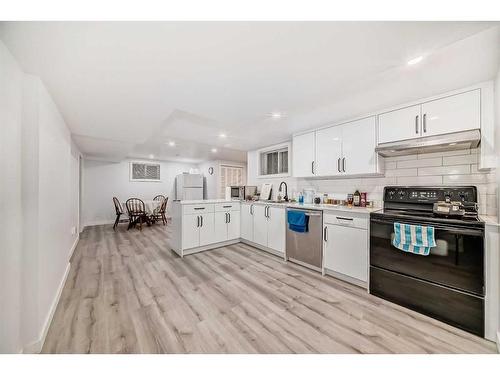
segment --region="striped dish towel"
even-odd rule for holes
[[[431,248],[436,246],[434,234],[434,227],[417,225],[404,224],[395,222],[394,225],[394,237],[392,242],[393,246],[403,251],[425,256],[429,255]]]

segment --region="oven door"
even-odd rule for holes
[[[484,296],[484,229],[457,225],[426,223],[424,219],[415,222],[410,219],[372,217],[370,223],[370,265],[377,268],[397,273],[417,279],[479,296]],[[435,227],[435,238],[437,246],[433,248],[428,256],[418,255],[402,251],[391,245],[394,234],[394,225],[396,221],[401,223],[419,225],[427,225]]]

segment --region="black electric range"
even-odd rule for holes
[[[473,186],[428,187],[405,187],[391,186],[384,189],[384,209],[370,214],[370,293],[440,320],[478,335],[484,336],[484,223],[478,217],[477,189]],[[427,256],[405,252],[393,246],[394,230],[394,223],[428,226],[433,226],[436,244]],[[446,216],[432,212],[434,203],[450,201],[460,202],[465,209],[464,216]]]

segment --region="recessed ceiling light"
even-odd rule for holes
[[[220,133],[219,136],[221,138],[225,138],[228,136],[224,133]]]
[[[280,112],[271,112],[270,116],[274,119],[279,119],[283,117],[283,114]]]
[[[213,153],[217,153],[217,149],[216,148],[212,148],[211,151]]]
[[[423,56],[422,55],[417,57],[416,57],[408,61],[407,62],[408,65],[413,65],[417,64],[423,60]]]
[[[154,159],[154,155],[152,154],[150,154],[149,157],[150,159]]]
[[[168,144],[169,146],[173,147],[177,144],[173,141],[169,141]]]

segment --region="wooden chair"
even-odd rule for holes
[[[113,229],[116,230],[116,228],[120,220],[121,215],[125,215],[125,213],[121,204],[117,197],[113,197],[113,201],[115,209],[116,215],[116,219],[113,226]]]
[[[151,216],[151,217],[153,221],[154,222],[161,219],[164,225],[168,224],[167,223],[166,214],[166,209],[168,200],[168,196],[162,200],[161,204],[157,209],[156,208]]]
[[[128,229],[129,229],[139,223],[139,228],[142,232],[142,225],[144,221],[150,226],[150,221],[146,211],[144,202],[138,198],[131,198],[126,201],[126,207],[128,212],[129,218],[129,224]]]
[[[153,200],[154,201],[162,201],[166,199],[168,199],[164,196],[162,195],[158,195],[154,197]]]

